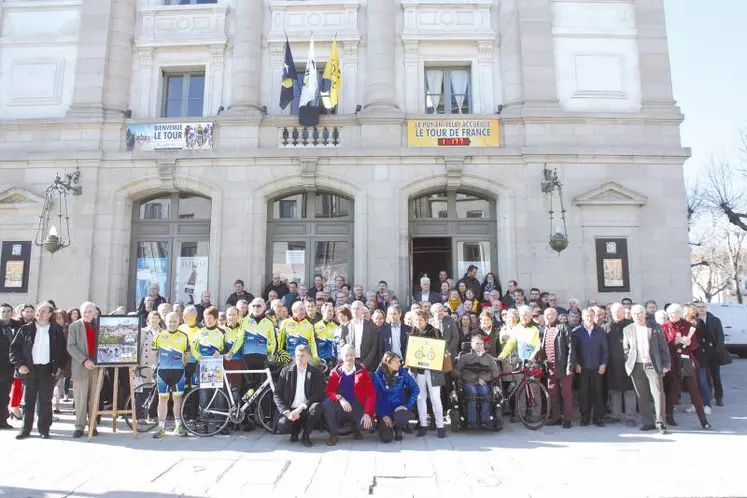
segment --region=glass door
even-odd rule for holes
[[[274,242],[272,245],[272,274],[279,274],[281,279],[287,280],[288,282],[293,281],[306,285],[308,281],[307,278],[306,249],[307,244],[303,241],[297,241],[295,242]]]
[[[192,305],[200,302],[202,292],[207,290],[208,280],[209,240],[181,240],[176,242],[179,249],[174,268],[173,291],[174,301],[181,301],[188,305]]]
[[[335,284],[335,278],[342,275],[347,281],[351,281],[348,277],[352,275],[350,245],[348,241],[327,241],[314,241],[314,257],[313,274],[308,277],[313,281],[313,276],[318,274],[321,275],[325,286],[334,288]]]
[[[149,294],[149,289],[150,285],[155,283],[159,285],[159,293],[170,301],[169,289],[168,285],[169,279],[170,245],[168,241],[162,240],[155,241],[140,241],[136,242],[136,264],[135,307],[139,304],[142,298]]]
[[[474,264],[477,268],[477,273],[476,278],[482,282],[486,274],[492,272],[491,267],[492,245],[490,241],[474,241],[458,240],[456,243],[456,273],[454,276],[456,280],[461,279],[466,273],[469,266]],[[483,297],[479,296],[480,300]]]

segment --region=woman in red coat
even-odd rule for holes
[[[703,401],[697,384],[696,375],[698,368],[695,353],[699,346],[695,332],[695,326],[685,319],[683,307],[678,304],[672,304],[666,310],[670,320],[661,325],[669,347],[672,360],[672,370],[665,375],[664,384],[666,395],[666,417],[668,426],[677,426],[673,415],[675,406],[681,390],[682,382],[686,383],[701,424],[702,428],[706,430],[711,429],[704,410]]]

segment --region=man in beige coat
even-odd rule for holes
[[[95,335],[96,328],[95,321],[95,303],[85,302],[80,307],[81,318],[69,325],[67,350],[71,357],[71,372],[74,385],[74,397],[76,418],[73,438],[79,438],[83,435],[86,425],[90,423],[89,416],[91,411],[90,404],[92,400],[93,382],[94,377]],[[93,435],[98,435],[96,430]]]

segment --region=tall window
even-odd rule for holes
[[[353,220],[354,200],[333,193],[316,191],[309,191],[290,195],[271,201],[268,206],[268,274],[277,273],[283,278],[301,283],[309,284],[317,274],[322,275],[324,281],[332,285],[336,276],[342,276],[349,282],[352,276]]]
[[[426,114],[470,114],[470,97],[471,89],[469,69],[443,68],[425,68],[425,90]]]
[[[205,74],[201,72],[177,73],[165,73],[164,78],[165,87],[163,97],[162,117],[199,117],[203,116],[204,95],[205,83]]]

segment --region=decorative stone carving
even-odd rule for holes
[[[172,44],[211,45],[227,42],[226,25],[226,20],[228,9],[227,4],[211,4],[207,5],[187,5],[146,7],[139,9],[142,17],[140,33],[136,40],[137,46],[167,46]]]
[[[620,205],[642,206],[647,203],[647,197],[620,185],[615,182],[608,182],[591,191],[576,197],[573,201],[574,205],[581,206]]]
[[[449,41],[482,40],[491,42],[496,39],[496,34],[491,25],[491,17],[490,12],[493,4],[493,0],[400,0],[404,13],[404,26],[402,34],[402,40],[441,41]]]
[[[312,31],[317,41],[331,40],[335,35],[338,41],[360,41],[361,37],[358,25],[358,13],[362,0],[330,0],[322,3],[281,0],[269,0],[269,5],[271,12],[271,29],[267,37],[268,43],[279,42],[285,42],[286,36],[292,42],[307,42]]]
[[[405,59],[410,61],[418,59],[419,55],[418,51],[419,49],[417,41],[405,41],[404,44],[404,49]]]
[[[13,187],[0,193],[0,210],[6,210],[11,209],[15,210],[20,209],[38,209],[40,210],[44,203],[44,198],[27,190],[17,187]]]

